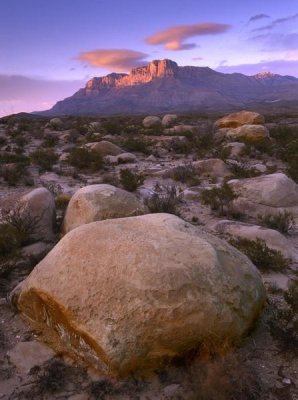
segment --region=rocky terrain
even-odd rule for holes
[[[208,111],[241,109],[245,107],[260,107],[269,109],[277,107],[280,111],[284,105],[287,110],[291,107],[297,107],[298,97],[297,93],[298,85],[298,78],[268,73],[262,73],[252,76],[247,76],[239,73],[227,74],[217,72],[207,67],[197,67],[189,66],[181,67],[171,60],[154,60],[147,66],[135,68],[128,74],[112,73],[103,77],[95,77],[87,82],[86,87],[81,89],[72,96],[59,102],[51,109],[37,114],[54,116],[61,115],[83,115],[93,114],[97,115],[126,114],[159,113],[182,111]]]
[[[298,400],[298,229],[298,115],[262,115],[256,112],[243,111],[211,119],[206,115],[175,114],[122,117],[5,117],[0,123],[0,399],[60,399],[83,400],[103,399],[176,400]],[[196,70],[164,62],[135,70],[129,75],[117,74],[91,81],[79,96],[96,98],[104,86],[109,90],[122,85],[135,87],[156,78],[176,79],[175,74],[197,74]],[[238,78],[255,80],[273,78],[267,76]]]

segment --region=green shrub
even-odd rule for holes
[[[230,163],[229,166],[234,179],[242,179],[254,177],[261,175],[261,172],[257,170],[254,168],[247,168],[245,165],[236,163]]]
[[[140,138],[129,137],[123,142],[123,146],[127,151],[132,152],[141,152],[145,154],[148,154],[149,152],[148,146],[146,141],[144,139]]]
[[[181,183],[191,182],[191,184],[197,184],[199,183],[199,179],[196,175],[196,173],[192,163],[185,163],[185,165],[178,166],[174,168],[167,174],[169,178],[170,178],[176,181],[183,182]]]
[[[65,211],[64,210],[66,209],[71,198],[71,196],[62,193],[62,194],[57,195],[55,198],[55,204],[57,209]]]
[[[181,154],[188,154],[192,151],[193,147],[190,141],[187,139],[182,140],[178,138],[173,138],[168,145],[168,149],[176,153]]]
[[[155,193],[149,198],[145,202],[149,209],[151,213],[167,213],[177,215],[179,216],[178,205],[180,202],[177,192],[176,186],[165,186],[165,192]]]
[[[143,175],[132,171],[133,170],[127,169],[122,169],[120,172],[120,182],[124,189],[133,192],[140,186],[143,184],[145,179]]]
[[[259,270],[265,271],[272,270],[276,271],[280,271],[285,269],[290,265],[290,261],[283,257],[280,251],[275,250],[271,249],[266,245],[265,241],[258,238],[256,240],[252,240],[244,238],[240,238],[236,239],[230,239],[229,242],[248,257]]]
[[[226,215],[231,213],[231,209],[232,201],[238,197],[238,196],[229,185],[225,182],[222,186],[204,190],[201,194],[201,200],[205,205],[209,205],[212,210],[218,211],[219,215]]]
[[[15,227],[8,223],[1,223],[0,226],[0,260],[4,258],[4,259],[8,256],[13,256],[20,248],[22,244],[24,238],[20,231]]]
[[[56,136],[52,134],[47,134],[46,136],[45,134],[43,145],[46,147],[54,147],[58,144],[59,140],[60,139]]]
[[[293,279],[288,286],[288,290],[284,293],[283,298],[286,304],[287,305],[283,305],[279,302],[275,301],[271,301],[270,308],[271,314],[268,322],[271,334],[274,339],[278,340],[283,351],[289,351],[296,356],[298,355],[298,279]]]
[[[101,155],[93,149],[78,148],[74,148],[70,153],[68,159],[68,163],[73,166],[78,168],[80,170],[90,170],[94,172],[100,170],[103,166],[103,160]]]
[[[283,234],[289,234],[293,228],[294,228],[295,224],[294,218],[292,213],[287,211],[284,211],[277,214],[270,215],[272,214],[267,214],[263,216],[259,214],[258,218],[261,224],[271,229],[273,229],[277,230]]]
[[[52,170],[52,166],[57,162],[59,157],[58,156],[52,149],[46,148],[39,148],[30,154],[30,157],[33,163],[39,166],[39,168],[43,171],[50,171]]]
[[[19,164],[15,164],[2,166],[0,164],[0,176],[2,176],[5,181],[10,186],[15,186],[25,177],[27,173],[27,169],[25,165],[24,165],[20,163]]]

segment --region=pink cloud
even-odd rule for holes
[[[170,27],[163,31],[158,32],[150,36],[145,39],[146,43],[153,45],[164,45],[166,49],[171,50],[184,50],[194,48],[196,44],[188,44],[182,43],[187,39],[191,37],[205,35],[211,35],[225,33],[230,29],[230,25],[218,23],[206,22],[208,23],[202,23],[190,25],[185,25]]]
[[[147,62],[143,60],[147,57],[147,54],[140,52],[132,50],[124,49],[96,49],[91,51],[81,52],[77,58],[92,67],[110,69],[114,71],[127,71],[134,67],[142,65]]]

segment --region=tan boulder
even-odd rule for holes
[[[143,122],[143,126],[146,128],[151,128],[160,127],[161,125],[161,119],[159,117],[155,116],[148,116],[144,118]]]
[[[238,180],[233,180],[229,181],[229,184],[239,196],[238,198],[233,201],[233,206],[236,210],[252,216],[256,216],[260,214],[276,214],[284,210],[292,212],[295,217],[298,217],[298,185],[291,179],[283,173],[276,173],[273,174]]]
[[[223,344],[235,342],[251,329],[261,310],[265,299],[264,287],[259,273],[247,257],[225,242],[208,234],[175,216],[167,214],[152,214],[142,216],[102,221],[82,226],[67,234],[12,294],[12,300],[17,307],[42,334],[44,340],[57,350],[82,359],[104,373],[124,375],[136,370],[156,368],[176,356],[181,356],[204,345],[204,349],[220,350]]]
[[[219,177],[223,177],[227,176],[231,174],[231,172],[229,168],[225,162],[220,159],[208,159],[206,160],[201,160],[193,162],[192,165],[196,171],[200,174],[204,174]]]
[[[90,148],[101,154],[103,156],[112,155],[113,157],[125,152],[120,147],[108,141],[104,140],[95,143],[90,146]]]
[[[167,114],[163,117],[161,122],[163,127],[168,127],[174,124],[176,121],[178,117],[176,114]]]
[[[71,199],[67,207],[62,228],[63,233],[66,233],[83,224],[87,224],[92,222],[106,219],[126,217],[144,214],[148,212],[147,208],[135,195],[131,193],[108,184],[98,184],[96,185],[89,185],[78,190]]]
[[[197,131],[197,127],[192,125],[176,125],[176,126],[164,130],[164,133],[168,135],[182,135],[191,133],[195,133]]]
[[[230,114],[220,119],[215,122],[215,127],[218,128],[235,128],[240,126],[250,124],[248,125],[254,124],[252,125],[259,124],[264,124],[265,121],[263,116],[260,114],[255,112],[245,111],[240,111],[242,112],[238,112]]]
[[[268,138],[269,138],[269,132],[267,128],[262,125],[257,125],[253,124],[255,125],[244,125],[237,128],[231,129],[226,133],[226,137],[227,137],[234,140],[234,139],[243,140],[245,141],[254,143],[255,142],[259,142],[263,141]]]

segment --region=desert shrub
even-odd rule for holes
[[[248,257],[259,270],[266,271],[270,270],[277,271],[281,271],[285,269],[290,265],[290,261],[283,256],[280,251],[275,250],[271,249],[266,245],[265,241],[258,238],[256,240],[252,240],[244,238],[239,238],[235,239],[230,239],[229,242]]]
[[[15,227],[8,223],[1,223],[0,226],[0,261],[8,257],[15,255],[16,253],[20,248],[22,244],[24,238],[20,231]]]
[[[71,198],[71,196],[62,193],[62,194],[57,195],[55,199],[55,204],[57,209],[61,210],[65,210],[66,209]]]
[[[292,213],[288,211],[284,211],[282,212],[277,213],[279,214],[274,214],[258,215],[258,219],[262,225],[263,225],[271,229],[273,229],[277,230],[283,234],[289,234],[293,228],[294,228],[295,224],[294,218]]]
[[[16,145],[22,148],[28,143],[28,139],[25,136],[19,135],[15,138],[15,141]]]
[[[52,166],[58,161],[58,156],[52,149],[46,148],[39,148],[30,154],[30,157],[33,163],[39,166],[39,168],[43,171],[48,171],[52,170]]]
[[[105,399],[107,394],[113,394],[114,390],[113,384],[108,380],[107,379],[103,379],[101,380],[92,382],[90,386],[89,391],[92,397],[93,398],[97,400],[104,399]]]
[[[232,174],[235,179],[242,179],[254,177],[261,175],[261,172],[257,170],[254,168],[248,168],[244,165],[239,163],[229,163],[229,166]]]
[[[43,146],[47,147],[54,147],[58,144],[59,140],[60,139],[56,136],[52,134],[46,134],[44,137]]]
[[[127,151],[132,152],[141,152],[145,154],[148,154],[149,152],[148,146],[146,141],[140,137],[139,138],[129,137],[123,142],[123,146]]]
[[[70,153],[68,157],[68,163],[73,166],[78,168],[80,170],[90,170],[94,172],[99,170],[102,168],[103,164],[103,160],[101,155],[93,149],[78,148],[74,148]]]
[[[298,279],[293,279],[288,286],[288,290],[284,293],[283,298],[286,304],[284,305],[278,302],[272,302],[270,306],[271,315],[268,322],[271,334],[274,339],[278,340],[283,350],[293,352],[296,357],[298,354]]]
[[[19,163],[25,165],[31,164],[30,163],[30,158],[22,154],[17,154],[9,152],[1,152],[0,155],[0,164]]]
[[[178,138],[173,138],[168,145],[168,149],[176,153],[181,154],[189,154],[192,150],[193,148],[191,143],[188,139],[184,140],[182,140]]]
[[[0,146],[3,146],[7,144],[7,138],[2,136],[0,136]]]
[[[82,368],[70,366],[66,364],[61,360],[56,359],[52,359],[45,363],[42,369],[37,367],[37,370],[31,371],[29,372],[33,375],[37,375],[36,383],[39,394],[43,396],[38,398],[44,398],[43,394],[54,394],[64,390],[70,381],[75,387],[79,388],[78,377],[86,379],[86,373]]]
[[[145,202],[149,209],[151,213],[167,213],[177,215],[179,216],[178,206],[180,202],[180,200],[178,196],[178,192],[177,187],[173,185],[174,186],[166,186],[164,192],[155,193],[145,201]]]
[[[178,166],[170,170],[167,176],[172,179],[183,183],[189,182],[192,184],[197,184],[199,183],[199,179],[196,174],[195,170],[192,164],[193,163],[185,163],[184,165]]]
[[[120,121],[116,118],[109,118],[108,120],[102,121],[101,125],[107,134],[115,135],[116,134],[121,134],[122,130],[122,125]]]
[[[213,211],[217,211],[221,215],[226,215],[232,212],[232,201],[238,197],[238,196],[226,181],[222,186],[204,190],[201,194],[201,200],[205,205],[209,205]]]
[[[25,177],[27,173],[27,169],[25,165],[24,165],[20,163],[19,164],[15,164],[2,166],[0,164],[0,175],[5,181],[10,186],[15,186]]]
[[[199,157],[205,156],[208,152],[212,152],[215,146],[214,143],[214,137],[213,132],[210,131],[210,132],[198,135],[194,135],[191,140],[191,144],[193,148],[196,152]]]
[[[1,224],[12,227],[17,233],[17,236],[22,246],[32,243],[33,237],[37,235],[42,227],[41,226],[41,221],[43,217],[44,213],[40,215],[33,215],[29,209],[24,207],[22,203],[17,202],[12,208],[6,208],[1,209]],[[43,211],[46,212],[47,210]]]
[[[224,161],[225,161],[230,157],[231,153],[231,148],[226,146],[221,146],[217,148],[214,148],[212,154],[215,158],[218,158]]]
[[[137,188],[143,184],[145,179],[143,175],[126,168],[127,169],[121,169],[120,174],[120,182],[124,189],[129,191],[132,192],[136,190]]]

